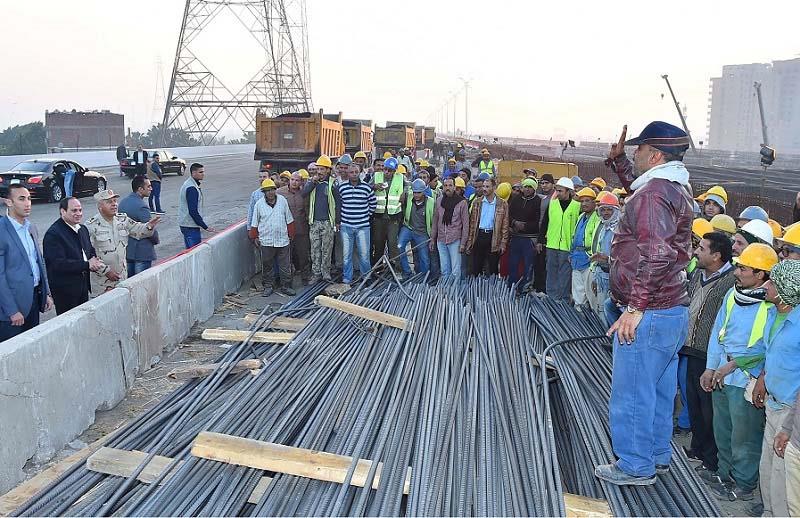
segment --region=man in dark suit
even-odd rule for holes
[[[144,150],[141,144],[139,144],[135,153],[134,151],[133,158],[136,164],[135,171],[135,176],[143,176],[146,174],[149,157],[148,153]]]
[[[118,212],[126,214],[136,222],[149,223],[151,219],[151,213],[144,198],[150,196],[152,191],[151,181],[147,177],[136,176],[131,183],[132,192],[118,204]],[[138,274],[151,267],[153,262],[156,258],[154,247],[159,241],[158,234],[155,230],[152,236],[139,239],[129,236],[126,254],[128,277]]]
[[[121,177],[125,175],[122,169],[122,162],[128,158],[128,151],[124,143],[116,148],[116,156],[118,163],[119,161],[120,169],[119,176]]]
[[[87,301],[90,289],[90,271],[95,271],[103,267],[103,263],[97,258],[87,228],[80,224],[82,220],[82,206],[77,198],[63,198],[59,205],[61,217],[46,232],[43,242],[44,258],[57,314],[61,314]]]
[[[28,220],[31,210],[31,197],[28,189],[18,184],[11,184],[5,202],[8,209],[8,217],[0,217],[0,342],[4,341],[34,327],[39,324],[39,313],[49,311],[53,304],[50,294],[46,270],[38,245],[38,231]]]

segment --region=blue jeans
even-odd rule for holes
[[[416,273],[424,273],[428,271],[429,267],[429,262],[428,245],[417,246],[429,239],[428,235],[412,231],[409,227],[403,226],[400,230],[398,238],[398,253],[402,253],[400,260],[401,266],[404,274],[408,275],[412,274],[406,252],[406,246],[410,243],[414,246],[419,258],[419,264],[415,266]]]
[[[127,260],[127,264],[128,276],[129,278],[146,270],[150,268],[152,264],[152,261],[135,261]]]
[[[152,191],[148,199],[149,207],[151,212],[162,212],[160,199],[161,189],[161,181],[151,181]]]
[[[531,279],[531,275],[536,255],[536,247],[532,238],[519,236],[512,236],[510,240],[508,270],[508,281],[510,286],[520,281],[519,269],[522,264],[523,268],[522,281],[520,283],[520,289],[524,287]]]
[[[646,310],[636,330],[635,339],[631,344],[620,344],[615,332],[613,346],[613,364],[611,397],[609,403],[609,420],[613,449],[618,459],[617,466],[628,475],[649,477],[655,474],[656,465],[669,465],[671,458],[671,446],[674,400],[677,386],[678,350],[684,345],[688,329],[688,308],[683,305],[666,309]]]
[[[180,227],[181,233],[183,234],[185,246],[188,249],[199,244],[202,240],[200,228],[188,227]]]
[[[572,269],[569,256],[569,252],[553,249],[548,249],[546,255],[546,292],[552,299],[569,303],[571,299],[571,289]]]
[[[609,327],[615,323],[618,320],[622,313],[622,311],[609,297],[605,300],[604,307],[604,311],[607,327]]]
[[[362,276],[366,274],[371,268],[370,263],[370,226],[354,227],[343,224],[341,226],[341,232],[343,259],[343,283],[348,284],[352,282],[353,274],[353,249],[355,244],[358,253],[359,269]]]
[[[441,277],[445,279],[452,275],[457,279],[461,279],[461,254],[458,252],[461,244],[461,240],[457,240],[447,245],[442,242],[437,242],[436,246],[437,246],[440,262]]]
[[[687,380],[687,370],[688,358],[685,356],[680,356],[678,366],[678,383],[680,394],[682,408],[677,420],[678,426],[683,429],[690,429],[691,425],[688,408],[688,403],[686,394]]]
[[[75,175],[74,171],[70,169],[66,173],[64,179],[64,188],[66,197],[73,197],[73,188]]]

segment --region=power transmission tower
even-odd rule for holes
[[[155,76],[154,96],[153,100],[151,116],[151,124],[156,125],[163,114],[162,109],[166,102],[166,96],[164,75],[162,69],[162,62],[160,57],[157,57],[155,64],[156,71]]]
[[[253,131],[256,109],[273,116],[281,113],[311,111],[313,107],[311,100],[305,0],[186,0],[179,39],[163,119],[163,144],[168,145],[168,129],[182,129],[203,144],[210,144],[223,128],[229,126],[238,127],[242,132]],[[262,48],[257,56],[237,55],[231,57],[243,66],[252,63],[261,64],[249,81],[235,93],[201,61],[192,44],[202,31],[211,25],[225,11],[231,12]]]

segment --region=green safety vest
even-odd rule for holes
[[[696,257],[692,257],[686,268],[686,270],[687,274],[691,274],[696,270],[697,266],[697,259]]]
[[[404,178],[402,174],[395,172],[389,187],[388,192],[376,190],[377,200],[377,205],[375,211],[376,214],[382,214],[387,213],[392,216],[401,212],[401,198],[404,188]],[[384,182],[384,172],[376,172],[374,176],[374,184],[380,184]]]
[[[600,222],[600,218],[596,211],[589,216],[585,229],[584,238],[584,245],[585,249],[590,256],[594,254],[593,245],[594,236],[599,226]]]
[[[576,227],[580,214],[580,203],[572,199],[565,212],[562,210],[560,202],[557,198],[552,198],[549,204],[548,211],[548,226],[546,236],[546,247],[550,249],[569,252],[570,250]]]
[[[757,311],[756,315],[748,342],[748,348],[756,344],[759,340],[763,338],[768,316],[768,311],[772,304],[768,302],[761,302]],[[725,334],[726,328],[730,318],[735,303],[733,291],[726,299],[725,318],[723,324],[719,332],[719,340],[722,344]]]
[[[434,200],[432,197],[426,196],[425,214],[427,231],[430,237],[434,210]],[[409,190],[406,203],[404,217],[404,225],[410,227],[409,223],[413,201],[413,193]]]
[[[482,159],[479,163],[479,169],[480,173],[485,172],[491,176],[494,176],[494,170],[495,166],[494,162],[490,159],[487,163]]]
[[[331,224],[334,224],[335,218],[335,201],[333,193],[333,178],[329,176],[328,183],[328,190],[327,194],[328,198],[328,204],[329,220]],[[311,191],[310,195],[309,218],[309,224],[313,224],[314,222],[315,199],[316,191],[316,185]]]

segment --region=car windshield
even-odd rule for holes
[[[43,172],[47,171],[51,164],[50,162],[25,161],[18,164],[11,169],[17,171]]]

